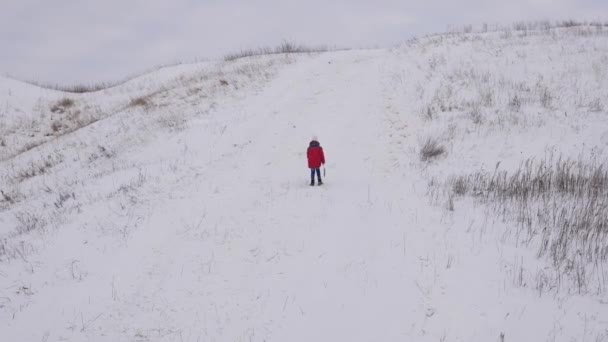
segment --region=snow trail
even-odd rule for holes
[[[177,312],[184,303],[192,303],[184,322],[175,322],[172,330],[195,329],[199,318],[208,328],[196,332],[211,340],[397,340],[413,328],[407,322],[408,313],[426,309],[412,278],[412,268],[407,249],[421,241],[412,241],[413,209],[393,208],[395,201],[389,188],[402,188],[400,184],[390,184],[389,152],[386,142],[383,53],[371,51],[357,54],[347,53],[321,56],[285,71],[261,94],[247,100],[238,115],[243,119],[227,128],[214,147],[219,151],[234,149],[234,154],[208,165],[204,157],[194,168],[204,170],[198,179],[203,184],[186,199],[168,205],[169,210],[159,212],[150,221],[151,227],[180,227],[180,218],[201,217],[200,226],[182,235],[163,233],[155,246],[141,249],[155,251],[156,255],[144,255],[152,269],[158,269],[158,276],[140,278],[135,295],[138,301],[164,302]],[[312,134],[317,134],[326,151],[328,175],[325,186],[308,186],[305,150]],[[205,154],[208,147],[193,133],[184,140],[194,157]],[[143,236],[133,240],[151,241]]]
[[[233,170],[210,176],[213,184],[220,189],[214,201],[229,203],[242,211],[238,219],[231,212],[217,220],[236,219],[233,226],[239,237],[240,256],[227,256],[233,264],[253,263],[252,267],[236,267],[234,275],[225,275],[226,279],[241,279],[233,289],[239,297],[237,301],[252,316],[243,316],[238,329],[229,329],[236,339],[255,334],[255,340],[326,340],[330,339],[369,340],[393,340],[406,328],[399,313],[411,305],[406,293],[409,283],[401,256],[394,258],[401,250],[392,252],[394,241],[389,234],[378,231],[390,228],[398,230],[403,222],[387,222],[387,210],[381,207],[382,180],[378,179],[386,163],[387,154],[383,143],[385,134],[382,85],[383,79],[381,54],[376,51],[362,54],[339,54],[318,57],[283,74],[262,94],[246,103],[245,116],[257,118],[229,131],[235,138],[250,137],[233,162],[237,164]],[[305,156],[307,144],[312,134],[317,134],[326,151],[328,176],[323,187],[309,187]],[[387,329],[381,332],[366,328],[372,322],[382,323]],[[241,193],[251,197],[239,199]],[[227,310],[226,316],[234,315]]]

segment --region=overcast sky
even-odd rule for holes
[[[471,24],[478,26],[485,22],[508,24],[516,21],[542,19],[558,20],[571,18],[581,20],[608,19],[608,0],[387,0],[165,0],[0,0],[0,71],[20,78],[57,83],[93,82],[117,80],[161,64],[204,58],[215,58],[240,49],[262,46],[274,46],[285,40],[311,45],[332,45],[354,47],[390,46],[416,35],[444,31],[447,27]]]

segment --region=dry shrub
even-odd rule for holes
[[[513,29],[517,31],[523,31],[528,29],[528,27],[527,23],[523,21],[518,21],[520,22],[515,22],[513,25]]]
[[[136,107],[141,106],[146,107],[150,105],[149,97],[147,96],[140,96],[142,97],[132,98],[129,104],[129,107]]]
[[[583,24],[572,19],[568,19],[570,20],[566,20],[559,22],[557,22],[556,25],[558,27],[567,27],[565,28],[580,26]]]
[[[422,161],[428,161],[433,158],[437,157],[445,153],[446,151],[444,146],[440,144],[437,138],[427,138],[423,144],[420,150],[420,157]]]
[[[539,88],[539,100],[541,104],[544,108],[550,109],[551,107],[553,97],[552,96],[548,87],[544,86],[543,86]]]
[[[58,132],[62,129],[63,125],[58,121],[53,121],[51,124],[51,128],[53,132],[57,133]]]
[[[10,193],[6,193],[2,190],[0,190],[0,201],[3,201],[8,203],[9,204],[14,204],[15,202],[15,198],[16,196]]]
[[[53,105],[52,107],[51,105],[51,112],[55,113],[60,112],[58,113],[63,113],[68,109],[74,106],[75,103],[73,99],[66,97],[64,97]]]
[[[452,182],[452,193],[456,195],[461,196],[466,194],[469,186],[467,182],[467,179],[463,177],[455,178]]]
[[[469,112],[469,116],[471,119],[473,123],[478,125],[482,123],[483,122],[483,118],[481,113],[481,109],[479,105],[477,104],[472,106]]]
[[[522,104],[522,102],[520,98],[516,95],[514,95],[509,101],[509,105],[508,103],[509,108],[515,112],[520,112]]]
[[[426,106],[425,109],[422,110],[423,116],[425,118],[430,121],[432,121],[434,117],[434,111],[432,107],[430,106]]]
[[[63,107],[66,108],[72,107],[74,104],[74,100],[73,100],[70,98],[65,97],[65,98],[62,99],[57,103],[58,105]]]
[[[42,229],[46,226],[47,223],[45,219],[41,216],[35,213],[31,212],[19,212],[14,215],[17,221],[17,225],[16,230],[18,234],[24,234]]]

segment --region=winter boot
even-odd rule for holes
[[[311,181],[310,186],[314,186],[315,185],[314,181]]]

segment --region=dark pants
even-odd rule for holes
[[[316,172],[318,183],[322,183],[321,179],[321,175],[320,168],[310,168],[311,172],[311,183],[314,183],[314,178]]]

